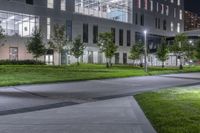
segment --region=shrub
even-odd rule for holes
[[[0,65],[45,65],[45,63],[41,61],[31,60],[0,60]]]

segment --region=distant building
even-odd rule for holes
[[[185,11],[184,16],[184,29],[185,31],[194,30],[200,29],[200,16],[196,13],[194,13],[190,11]]]
[[[80,34],[82,41],[87,45],[83,55],[80,60],[84,63],[105,63],[106,59],[97,46],[98,34],[102,32],[112,32],[114,36],[114,43],[118,46],[118,50],[112,60],[113,63],[120,64],[128,64],[133,62],[128,58],[131,47],[135,42],[142,41],[144,42],[144,30],[148,30],[147,39],[148,48],[150,52],[148,55],[148,65],[160,65],[161,63],[156,58],[155,52],[160,42],[162,37],[166,37],[173,36],[184,31],[184,22],[183,18],[184,10],[184,0],[1,0],[0,9],[0,24],[3,28],[7,37],[7,41],[5,45],[0,48],[0,60],[3,59],[17,60],[32,59],[32,55],[27,52],[25,45],[28,38],[32,36],[32,34],[36,27],[40,28],[43,34],[44,41],[47,42],[51,37],[54,24],[66,25],[66,33],[69,38],[73,40],[75,38]],[[40,58],[48,64],[58,64],[58,52],[52,49],[47,51],[46,55]],[[67,51],[63,51],[61,60],[62,64],[70,64],[76,62],[75,58],[73,56],[69,55]],[[166,65],[174,64],[175,58],[171,57]]]

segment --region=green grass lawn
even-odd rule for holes
[[[178,88],[162,90],[150,92],[145,93],[136,95],[135,97],[138,102],[156,130],[159,133],[200,133],[200,87],[193,87],[189,88]]]
[[[78,68],[76,65],[66,66],[27,66],[29,65],[24,66],[9,65],[4,65],[0,66],[0,86],[17,85],[24,84],[45,83],[55,82],[74,81],[86,80],[95,79],[116,78],[120,77],[141,76],[160,74],[172,73],[187,72],[200,72],[200,67],[185,68],[185,69],[181,71],[176,68],[165,68],[163,69],[159,67],[151,67],[149,73],[145,73],[143,69],[135,67],[129,66],[124,66],[120,65],[114,66],[110,69],[105,68],[105,65],[97,65],[85,64],[81,64]]]

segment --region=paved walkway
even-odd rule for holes
[[[79,82],[63,83],[56,84],[34,85],[30,85],[10,87],[6,87],[0,88],[0,115],[3,115],[17,113],[26,112],[51,108],[62,107],[67,105],[71,105],[90,102],[95,102],[95,101],[108,99],[127,96],[131,96],[137,93],[157,89],[178,86],[184,86],[189,85],[200,84],[200,73],[192,73],[190,74],[181,74],[158,76],[136,77],[129,78],[125,78],[102,80],[95,80]]]
[[[46,110],[20,114],[10,115],[0,117],[0,133],[156,133],[144,115],[142,111],[136,102],[133,97],[124,97],[126,98],[121,98],[109,100],[95,102],[82,104],[73,106]]]
[[[0,88],[0,133],[50,133],[151,133],[155,132],[135,101],[133,97],[125,97],[127,96],[131,96],[137,93],[158,89],[179,86],[183,86],[196,85],[200,84],[200,73],[190,73],[186,74],[179,74],[155,76],[124,78],[103,80],[95,80],[80,82],[63,83],[55,84],[34,85],[30,85],[10,87],[4,87]],[[112,99],[117,98],[119,99]]]

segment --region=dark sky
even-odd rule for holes
[[[200,0],[185,0],[185,10],[189,10],[197,13],[200,14]]]

